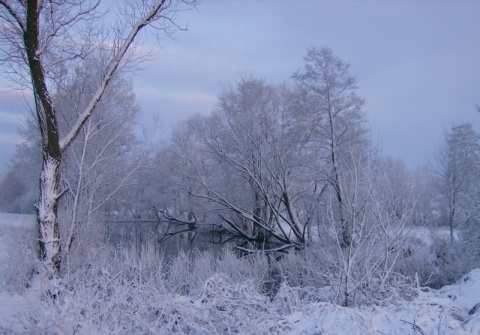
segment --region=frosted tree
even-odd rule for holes
[[[15,213],[21,213],[24,206],[22,206],[21,201],[22,197],[26,192],[26,187],[24,181],[16,174],[14,170],[9,170],[3,177],[0,182],[0,211]]]
[[[309,49],[304,59],[305,63],[304,69],[296,72],[293,76],[302,92],[305,107],[300,118],[309,125],[309,144],[317,152],[319,165],[318,169],[324,173],[320,178],[326,182],[335,195],[337,205],[336,212],[341,227],[342,243],[345,247],[351,244],[351,225],[345,209],[346,200],[345,195],[346,178],[351,159],[362,160],[361,156],[369,145],[366,124],[366,119],[362,111],[363,101],[356,93],[357,86],[354,78],[349,71],[350,65],[334,55],[331,49],[324,47],[320,49],[313,48]]]
[[[468,221],[478,215],[478,179],[480,175],[480,137],[475,131],[471,123],[466,123],[452,127],[451,130],[445,133],[445,142],[436,153],[433,167],[436,178],[435,184],[441,197],[443,206],[446,210],[447,223],[450,230],[450,242],[453,243],[454,239],[454,230],[460,223]]]
[[[119,192],[140,163],[141,159],[134,156],[134,151],[141,153],[140,149],[136,147],[137,141],[134,134],[134,127],[139,117],[139,108],[136,104],[131,83],[119,72],[112,80],[107,88],[103,97],[97,106],[95,114],[91,116],[63,156],[61,171],[61,183],[68,191],[62,199],[60,217],[64,221],[59,224],[64,231],[64,255],[68,255],[80,231],[84,234],[86,230],[81,228],[91,226],[94,217],[98,217],[97,212],[105,207],[104,205],[114,197],[120,199]],[[87,58],[75,72],[71,78],[64,79],[55,91],[54,98],[60,115],[59,126],[60,130],[68,128],[68,124],[72,123],[90,100],[100,76],[98,70],[102,63],[102,57],[95,52],[91,57]],[[93,238],[84,238],[83,244],[87,243]],[[89,227],[98,233],[100,227]]]
[[[40,180],[40,195],[36,205],[39,240],[39,257],[43,260],[50,278],[59,274],[61,266],[61,244],[57,213],[58,202],[61,196],[68,190],[61,187],[60,168],[62,155],[79,133],[95,111],[114,75],[122,66],[140,61],[143,57],[138,54],[140,48],[133,48],[135,42],[143,30],[150,28],[156,32],[170,32],[178,27],[175,23],[175,14],[185,5],[192,5],[196,1],[152,0],[122,2],[114,12],[117,16],[110,28],[101,23],[102,14],[100,1],[78,0],[63,2],[36,0],[22,1],[0,0],[0,16],[2,47],[1,61],[10,67],[10,72],[14,75],[33,91],[36,115],[42,141],[42,164]],[[69,71],[75,68],[75,64],[97,49],[107,50],[107,56],[100,71],[102,75],[95,88],[89,102],[63,135],[59,130],[59,112],[52,98],[52,87]]]
[[[364,102],[357,94],[357,84],[350,72],[349,64],[335,56],[331,49],[325,47],[320,49],[312,48],[307,51],[304,67],[293,75],[298,89],[296,121],[306,135],[305,146],[310,159],[305,162],[310,168],[309,180],[315,181],[316,186],[312,195],[316,202],[319,213],[318,222],[318,238],[322,243],[321,253],[327,264],[324,275],[334,291],[335,300],[346,306],[351,306],[362,300],[372,301],[385,299],[392,294],[391,285],[394,280],[397,261],[401,254],[402,246],[406,236],[406,226],[411,217],[414,201],[406,186],[403,194],[396,194],[392,180],[383,180],[383,186],[379,184],[386,171],[379,165],[379,158],[371,142],[367,120],[362,109]]]
[[[415,185],[414,178],[412,173],[408,170],[403,160],[387,157],[379,162],[379,186],[376,191],[377,199],[381,205],[384,212],[391,216],[395,216],[397,219],[403,217],[406,211],[410,211],[415,201],[413,198],[412,190]]]
[[[14,198],[8,196],[4,197],[4,206],[2,210],[8,212],[16,212],[30,214],[34,214],[34,207],[33,205],[38,198],[39,187],[38,186],[38,172],[41,166],[41,146],[39,130],[32,110],[25,118],[25,122],[19,130],[22,139],[21,143],[17,145],[16,150],[10,162],[8,173],[4,178],[12,177],[21,184],[16,187],[18,197]],[[0,191],[1,197],[11,192],[8,187],[2,187]]]
[[[220,95],[217,109],[208,117],[197,116],[187,120],[184,131],[174,134],[177,158],[185,162],[181,168],[183,183],[188,193],[211,204],[226,226],[255,248],[268,249],[272,248],[303,247],[305,242],[310,219],[311,208],[303,198],[313,187],[314,182],[310,181],[304,170],[304,132],[298,127],[293,116],[293,109],[288,104],[290,92],[287,88],[270,85],[261,80],[250,78],[246,78],[239,81],[236,86],[226,90]]]

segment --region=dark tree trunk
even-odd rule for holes
[[[55,109],[47,88],[45,75],[38,54],[38,26],[39,22],[37,1],[26,1],[26,29],[23,36],[28,64],[30,71],[35,100],[35,105],[37,118],[42,140],[42,167],[40,179],[40,192],[39,199],[36,205],[37,213],[37,221],[39,238],[38,255],[40,259],[45,261],[49,275],[58,275],[61,263],[61,255],[60,238],[57,215],[57,208],[59,192],[59,168],[61,161],[61,154]]]

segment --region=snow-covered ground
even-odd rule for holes
[[[390,334],[480,334],[480,313],[473,308],[480,302],[480,269],[475,269],[459,280],[456,284],[444,287],[440,290],[422,289],[413,301],[401,301],[383,306],[367,306],[352,308],[346,308],[323,302],[289,302],[287,306],[264,299],[257,300],[256,305],[262,306],[261,315],[253,316],[251,321],[258,322],[257,334],[286,334],[290,335],[307,334]],[[42,308],[46,307],[36,284],[27,289],[26,284],[31,278],[31,268],[34,263],[30,240],[36,235],[33,216],[0,214],[0,334],[15,334],[36,333],[55,334],[72,333],[71,329],[60,322],[49,328],[47,322],[51,316],[52,310],[44,309],[49,315],[42,316]],[[231,299],[249,292],[245,286],[240,285],[238,294],[226,290],[202,295],[197,299],[178,295],[171,300],[175,311],[186,310],[191,317],[200,319],[218,306],[218,300],[225,306],[217,311],[223,315],[232,315],[236,314],[225,310],[236,304]],[[282,286],[277,296],[284,297],[286,302],[296,289]],[[94,333],[91,327],[75,328],[75,333],[86,334]],[[239,308],[244,308],[247,312],[255,305],[244,302],[238,302]],[[65,307],[63,317],[70,321],[74,316],[67,314],[72,310]],[[152,333],[165,334],[161,329],[151,329]],[[118,329],[114,333],[129,333],[125,330]],[[231,295],[222,301],[222,293]],[[222,333],[229,334],[228,326]],[[207,330],[198,334],[210,334]],[[209,289],[214,289],[219,286],[215,285]],[[111,276],[113,282],[117,277]],[[211,300],[210,305],[207,298],[216,300]]]
[[[475,269],[453,285],[437,290],[423,289],[415,300],[408,302],[404,301],[387,306],[373,306],[354,308],[346,308],[326,303],[315,303],[304,306],[298,311],[286,316],[290,324],[294,325],[291,331],[285,334],[392,334],[480,334],[480,307],[478,313],[473,313],[472,309],[480,300],[480,269]]]

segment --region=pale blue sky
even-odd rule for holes
[[[383,1],[245,0],[204,0],[196,10],[179,13],[178,19],[181,24],[188,24],[188,31],[177,33],[174,41],[166,38],[161,41],[162,49],[134,78],[138,102],[143,109],[145,125],[151,123],[152,115],[157,114],[163,124],[163,131],[167,134],[174,123],[196,113],[206,114],[211,111],[223,85],[234,83],[241,75],[253,75],[274,83],[290,80],[291,74],[302,66],[306,48],[313,46],[329,46],[337,56],[351,64],[351,72],[357,79],[360,94],[366,101],[365,107],[373,133],[374,140],[380,144],[384,154],[404,159],[412,168],[422,165],[443,139],[443,130],[454,124],[470,121],[480,131],[480,113],[475,112],[475,105],[480,103],[480,1],[420,1]],[[24,106],[22,102],[12,98],[14,93],[0,93],[0,172],[4,171],[18,137],[16,130],[21,118],[16,116]]]

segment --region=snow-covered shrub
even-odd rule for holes
[[[182,252],[168,262],[166,274],[168,279],[166,284],[168,291],[173,293],[182,295],[186,295],[190,294],[193,289],[194,292],[196,288],[197,292],[201,286],[199,278],[194,274],[193,269],[193,255]]]
[[[133,334],[141,334],[148,333],[150,327],[159,326],[161,321],[157,307],[166,298],[161,273],[152,269],[142,272],[140,268],[127,263],[122,272],[110,272],[111,268],[105,268],[100,264],[93,263],[88,267],[71,274],[69,279],[65,278],[62,289],[55,300],[49,299],[44,299],[42,308],[36,313],[28,316],[32,320],[31,327],[33,332],[39,334],[110,334],[114,333]]]
[[[92,257],[86,265],[70,272],[59,285],[59,293],[56,299],[44,298],[39,306],[20,318],[27,333],[44,334],[166,334],[277,334],[287,326],[285,322],[280,323],[281,316],[271,303],[269,298],[259,293],[255,277],[246,268],[251,261],[239,260],[238,272],[233,270],[233,259],[221,260],[216,261],[212,256],[205,254],[196,255],[198,262],[192,263],[190,274],[185,271],[190,267],[178,268],[182,262],[193,259],[183,254],[172,260],[169,266],[165,266],[161,258],[152,258],[148,251],[135,258],[136,253],[128,250],[113,250],[109,249]],[[189,287],[189,291],[180,292],[179,288],[186,282],[196,278],[196,282]],[[179,280],[181,272],[187,276],[181,285],[170,282]],[[215,271],[215,267],[222,268],[230,274]],[[196,266],[206,266],[203,272]],[[210,270],[212,275],[203,278]],[[174,274],[165,273],[174,270]]]
[[[282,314],[288,314],[292,313],[306,305],[311,303],[326,302],[331,302],[332,299],[330,287],[323,287],[321,288],[309,286],[302,287],[296,286],[296,287],[289,285],[285,282],[281,284],[279,289],[272,302],[276,309]]]
[[[235,253],[227,249],[217,260],[216,272],[224,274],[236,282],[240,283],[248,280],[253,287],[259,293],[263,291],[265,282],[271,279],[271,269],[266,255],[262,253],[253,253],[240,257]]]
[[[194,303],[203,313],[204,320],[208,322],[211,328],[211,333],[226,334],[236,333],[237,334],[275,334],[280,330],[277,323],[280,319],[280,316],[273,307],[267,297],[260,294],[255,289],[255,284],[248,280],[241,282],[236,281],[222,274],[217,274],[205,281],[201,294]]]
[[[350,254],[350,263],[346,263],[342,249],[319,243],[312,243],[300,251],[292,251],[275,260],[271,257],[270,268],[270,274],[276,271],[278,276],[277,281],[279,292],[272,296],[277,303],[281,301],[291,301],[286,305],[292,305],[292,301],[297,301],[298,305],[311,301],[322,302],[332,302],[343,305],[345,290],[345,271],[344,266],[349,266],[348,289],[350,303],[355,305],[370,304],[384,304],[397,299],[412,299],[416,294],[416,287],[415,276],[402,275],[401,268],[396,265],[396,256],[402,252],[394,249],[392,251],[386,250],[381,243],[377,247],[374,243],[360,247]]]
[[[463,232],[455,242],[451,243],[441,238],[436,238],[432,248],[433,260],[431,261],[430,268],[433,268],[431,278],[427,285],[433,288],[439,288],[443,286],[452,284],[458,280],[464,273],[467,273],[480,266],[480,252],[478,246],[478,238],[475,243],[466,240],[471,238],[476,234],[471,232],[471,236],[467,232]]]
[[[107,236],[107,224],[104,223],[99,214],[85,219],[85,222],[79,225],[75,233],[75,238],[67,253],[66,241],[69,233],[70,218],[68,216],[68,210],[64,208],[60,208],[58,215],[59,215],[59,223],[60,235],[62,238],[63,262],[62,266],[64,271],[70,271],[71,268],[75,269],[82,266],[87,258],[88,259],[94,253],[103,249],[108,242]],[[64,203],[62,207],[67,207]]]
[[[166,273],[168,279],[166,283],[168,290],[174,293],[186,295],[197,295],[200,291],[204,282],[209,278],[218,273],[223,274],[229,278],[234,282],[243,282],[247,281],[251,282],[259,293],[262,291],[263,284],[269,275],[269,266],[266,256],[262,254],[252,254],[240,258],[232,251],[226,249],[222,254],[215,256],[209,252],[193,252],[187,253],[181,252],[168,263]]]
[[[324,258],[321,254],[319,245],[313,243],[301,251],[292,251],[285,255],[276,263],[283,278],[290,286],[297,287],[322,287],[327,285],[324,269],[325,269],[327,265]]]
[[[423,240],[411,235],[408,239],[405,247],[396,264],[396,271],[406,277],[409,277],[415,280],[417,284],[422,286],[429,285],[433,274],[436,270],[432,262],[431,245],[430,241],[427,243]]]

